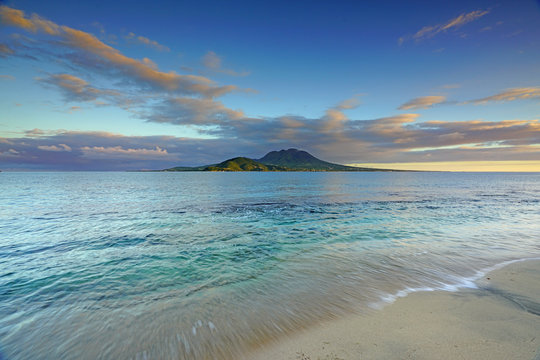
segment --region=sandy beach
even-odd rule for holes
[[[464,289],[454,292],[437,291],[431,292],[417,292],[401,298],[379,310],[364,314],[353,315],[348,318],[327,322],[288,337],[277,343],[270,344],[248,355],[248,359],[286,359],[305,360],[326,359],[484,359],[540,359],[540,259],[515,262],[488,273],[476,282],[478,288]]]

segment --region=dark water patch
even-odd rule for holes
[[[94,240],[88,240],[88,244],[87,246],[88,250],[101,250],[106,248],[119,247],[123,247],[136,246],[140,244],[144,243],[148,241],[148,235],[144,237],[135,237],[127,235],[121,236],[115,236],[107,235]]]
[[[18,244],[10,245],[8,248],[0,247],[0,256],[5,257],[13,257],[18,258],[28,256],[33,256],[38,255],[41,253],[63,253],[68,252],[81,247],[86,242],[83,240],[70,240],[50,245],[45,245],[41,243],[35,244]]]

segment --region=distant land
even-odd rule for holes
[[[349,166],[327,162],[317,158],[305,151],[292,148],[287,150],[273,151],[269,152],[263,157],[259,159],[252,159],[244,157],[237,157],[229,159],[217,164],[207,165],[195,167],[175,167],[162,170],[171,172],[178,171],[346,171],[350,172],[367,171],[395,171],[397,170],[359,167]]]

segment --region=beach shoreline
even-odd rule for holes
[[[378,310],[366,313],[352,315],[346,318],[326,322],[291,335],[279,341],[267,344],[246,355],[246,359],[264,360],[277,359],[305,360],[326,359],[515,359],[537,359],[540,355],[540,280],[540,259],[535,258],[502,263],[479,274],[474,281],[475,287],[462,288],[455,291],[420,291],[409,293]]]

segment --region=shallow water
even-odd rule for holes
[[[0,358],[17,359],[175,358],[186,359],[232,358],[251,347],[316,322],[348,313],[367,311],[408,292],[423,289],[452,289],[473,285],[470,281],[478,271],[508,260],[540,256],[540,174],[402,173],[1,173],[0,186]]]

